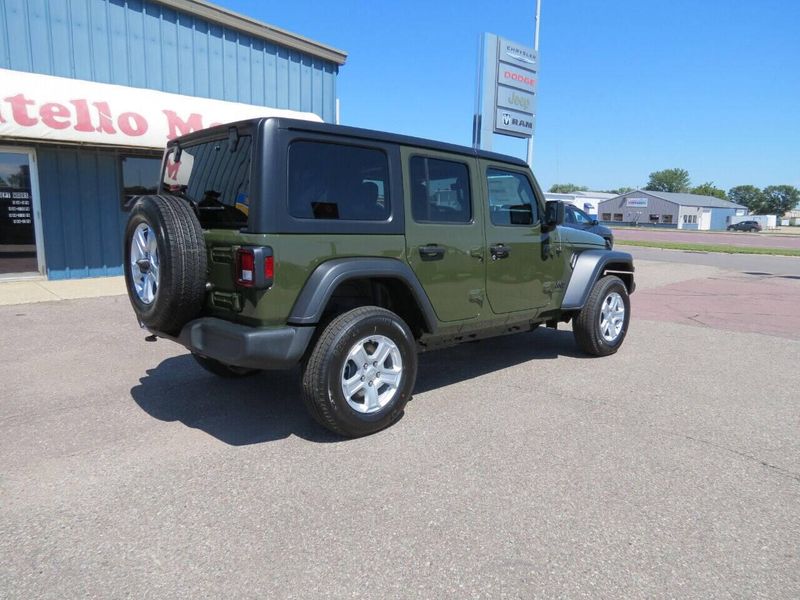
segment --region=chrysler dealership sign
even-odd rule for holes
[[[0,69],[0,137],[19,138],[49,142],[72,142],[131,147],[162,148],[172,138],[218,124],[256,117],[277,116],[322,121],[314,114],[194,97],[156,91]]]

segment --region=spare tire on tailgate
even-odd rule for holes
[[[124,270],[128,295],[139,321],[150,329],[176,336],[187,322],[198,315],[204,302],[207,267],[206,249],[201,227],[192,207],[187,201],[173,196],[159,195],[141,196],[132,207],[125,232],[125,255]]]

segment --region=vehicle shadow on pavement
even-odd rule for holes
[[[270,371],[239,379],[224,379],[206,372],[187,354],[166,359],[146,374],[130,392],[135,402],[152,417],[167,422],[178,421],[189,427],[201,430],[229,445],[241,446],[283,439],[293,435],[318,443],[340,442],[347,440],[329,432],[312,420],[305,410],[301,398],[299,369],[284,371]],[[564,356],[587,358],[576,346],[571,330],[557,331],[541,328],[535,332],[501,337],[420,354],[417,383],[414,392],[422,393],[532,360]]]
[[[592,358],[580,350],[576,344],[571,329],[556,330],[539,327],[536,331],[493,338],[420,354],[417,381],[414,392],[421,393],[481,376],[494,371],[511,367],[532,360],[554,358],[561,356],[577,358]]]
[[[283,439],[293,435],[318,443],[340,442],[344,439],[329,432],[314,422],[305,410],[301,398],[299,370],[263,372],[255,375],[238,379],[226,379],[210,374],[200,367],[189,354],[166,359],[140,379],[140,384],[131,389],[131,396],[142,409],[154,418],[167,422],[178,421],[189,427],[201,430],[229,445],[241,446]]]

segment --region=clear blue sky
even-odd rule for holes
[[[800,0],[542,0],[540,49],[541,65],[534,170],[544,188],[556,182],[570,182],[599,189],[644,185],[651,171],[675,167],[687,168],[694,184],[710,181],[725,189],[741,184],[765,185],[787,183],[800,187]],[[403,133],[470,145],[479,36],[488,31],[532,46],[534,0],[453,1],[409,0],[267,2],[256,0],[215,0],[226,7],[347,51],[349,55],[337,82],[344,124]],[[495,135],[494,150],[525,157],[525,142]]]

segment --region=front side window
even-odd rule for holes
[[[463,163],[424,157],[416,156],[410,159],[410,170],[412,213],[414,220],[418,222],[461,223],[470,223],[472,216],[468,166]]]
[[[382,150],[337,144],[306,141],[295,141],[289,147],[289,185],[288,190],[289,212],[294,217],[304,219],[387,221],[391,213],[388,158]]]
[[[161,162],[160,158],[154,158],[139,156],[123,156],[121,160],[122,174],[122,199],[123,207],[128,207],[134,196],[153,194],[157,193],[160,166]]]
[[[182,147],[179,161],[174,161],[175,149],[168,154],[163,175],[163,187],[171,193],[183,197],[196,205],[200,222],[203,228],[241,228],[247,225],[250,201],[250,165],[252,141],[252,136],[241,136],[235,139],[225,138]]]
[[[531,225],[539,221],[538,205],[530,182],[526,176],[520,173],[491,168],[487,170],[487,179],[491,222],[496,225]]]

